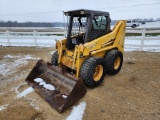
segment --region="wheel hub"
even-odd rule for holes
[[[95,81],[99,81],[103,73],[103,66],[102,65],[98,65],[95,69],[94,76],[93,74],[93,78]]]
[[[114,63],[114,69],[118,69],[120,65],[121,61],[121,58],[119,57],[117,57]]]

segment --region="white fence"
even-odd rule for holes
[[[6,32],[0,32],[0,45],[9,46],[43,46],[50,47],[54,46],[56,38],[58,40],[65,38],[64,37],[64,32],[39,32],[34,30],[33,32],[12,32],[7,30]]]
[[[126,41],[128,40],[132,41],[131,40],[133,41],[128,44],[128,43],[125,44],[126,48],[127,46],[134,47],[138,47],[140,51],[143,51],[143,48],[148,47],[156,47],[160,48],[160,35],[153,37],[155,36],[146,36],[146,33],[160,33],[160,28],[133,28],[135,29],[131,28],[127,28],[126,31],[126,33],[139,33],[142,35],[140,36],[132,36],[126,37]],[[133,44],[134,42],[137,43],[136,41],[140,41],[140,43],[138,44]],[[146,43],[149,42],[149,44],[145,44],[146,41]]]
[[[0,32],[0,45],[9,46],[44,46],[49,47],[54,46],[55,42],[55,39],[57,39],[59,40],[64,38],[64,32],[39,32],[34,30],[33,32],[12,32],[10,31]],[[138,50],[142,51],[144,47],[158,47],[160,50],[160,36],[153,37],[147,36],[146,37],[146,33],[160,33],[160,28],[133,28],[127,28],[126,31],[126,33],[139,33],[143,35],[139,36],[132,36],[126,37],[125,43],[125,47],[135,47],[139,48]],[[150,43],[148,44],[144,43],[148,41],[150,41]],[[155,42],[156,40],[158,42]],[[152,42],[153,40],[154,42]],[[152,44],[153,43],[155,44]]]

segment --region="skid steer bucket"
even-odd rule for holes
[[[26,79],[26,82],[32,87],[33,87],[36,92],[45,100],[54,108],[59,112],[63,112],[69,107],[84,96],[86,92],[86,89],[81,78],[78,78],[64,71],[57,67],[52,65],[53,64],[43,62],[43,60],[39,60],[36,65],[32,70]]]

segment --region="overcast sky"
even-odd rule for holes
[[[160,0],[0,0],[0,20],[8,21],[9,20],[21,22],[31,21],[34,22],[54,22],[56,21],[63,22],[63,16],[62,11],[64,11],[76,9],[83,9],[81,8],[90,9],[104,11],[110,12],[111,19],[117,20],[122,19],[143,18],[160,18]]]

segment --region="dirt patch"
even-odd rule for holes
[[[43,118],[42,114],[33,108],[27,101],[23,100],[18,100],[13,102],[11,102],[13,103],[9,105],[7,109],[0,112],[1,120],[14,120],[12,119],[19,120],[36,120],[34,119],[42,120]]]
[[[125,62],[128,64],[136,64],[133,62]]]
[[[18,92],[21,92],[28,88],[28,85],[26,84],[22,84],[24,85],[20,85],[17,89]]]
[[[138,78],[132,77],[128,80],[131,82],[135,84],[137,84],[138,80]]]
[[[160,120],[160,79],[159,75],[160,71],[160,53],[138,52],[125,52],[123,65],[121,70],[118,74],[114,76],[106,75],[105,79],[101,85],[95,89],[91,89],[87,88],[87,94],[73,106],[77,105],[81,102],[86,102],[85,112],[83,116],[83,120],[94,119],[121,119],[119,120],[128,119],[133,119]],[[20,58],[3,58],[8,55],[15,56],[23,56],[30,55],[32,58],[24,60],[27,61],[27,64],[22,64],[16,68],[12,69],[11,73],[6,76],[0,75],[0,119],[8,120],[13,119],[17,120],[26,119],[51,120],[49,119],[63,120],[67,118],[71,112],[73,107],[68,108],[63,114],[59,114],[57,111],[52,108],[35,92],[33,92],[19,99],[15,97],[18,95],[16,88],[19,93],[25,91],[29,86],[24,82],[27,76],[35,65],[38,59],[32,59],[35,58],[43,59],[46,62],[50,62],[51,54],[56,49],[50,48],[21,47],[0,47],[0,64],[7,62],[12,63],[17,59],[22,59]],[[1,106],[5,106],[4,108]]]

